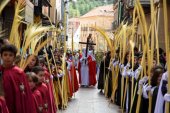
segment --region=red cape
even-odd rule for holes
[[[89,85],[91,85],[95,86],[97,82],[96,79],[96,61],[93,61],[91,56],[88,56],[87,60],[88,59],[89,73]]]
[[[42,96],[44,109],[43,108],[43,113],[51,113],[49,108],[52,107],[50,106],[49,105],[50,105],[50,101],[49,97],[48,88],[46,85],[47,84],[42,83],[37,86],[37,90],[40,91],[40,92]],[[45,108],[45,104],[48,104],[48,107],[48,108]]]
[[[0,97],[0,113],[9,113],[5,100],[3,97]]]
[[[38,113],[42,112],[40,110],[40,108],[41,106],[43,111],[43,101],[42,96],[40,92],[40,90],[39,92],[36,88],[32,93],[32,94],[36,108],[37,112]]]
[[[71,72],[70,70],[72,81],[71,79],[71,83],[75,86],[71,86],[74,87],[74,92],[73,93],[78,91],[79,87],[77,76],[75,66],[72,65],[71,68]]]
[[[72,85],[69,75],[68,77],[68,81],[66,82],[68,82],[69,92],[69,96],[72,97],[73,96],[73,92]],[[69,71],[66,72],[69,74]]]
[[[6,103],[9,111],[11,113],[36,113],[36,109],[34,104],[32,94],[27,81],[25,73],[21,69],[16,66],[12,66],[11,68],[6,69],[1,66],[0,65],[0,70],[3,74],[3,85],[5,96]]]
[[[69,82],[70,92],[70,96],[74,95],[72,94],[78,91],[79,87],[77,76],[75,66],[74,66],[71,64],[70,70],[71,69],[69,74],[70,74],[68,78],[69,78]],[[73,63],[71,62],[73,61],[69,60],[70,63]],[[70,78],[71,78],[71,79],[70,80]]]
[[[46,71],[45,72],[45,79],[49,82],[47,83],[46,84],[48,88],[48,90],[50,101],[50,106],[49,104],[50,108],[50,113],[56,113],[57,112],[57,108],[55,104],[55,101],[53,89],[53,85],[52,80],[49,73]]]

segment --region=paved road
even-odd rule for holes
[[[58,113],[120,113],[119,107],[113,104],[109,104],[108,100],[103,96],[105,95],[101,95],[98,90],[94,87],[92,88],[80,88],[78,92],[75,94],[75,98],[74,98],[70,101],[68,106],[66,110],[59,111]]]

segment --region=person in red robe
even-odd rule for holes
[[[0,113],[9,113],[6,103],[4,97],[0,96]]]
[[[88,59],[89,73],[89,86],[92,86],[90,85],[95,86],[97,82],[96,77],[96,61],[93,55],[93,51],[89,51],[87,61]]]
[[[50,93],[49,95],[49,90],[48,86],[44,83],[45,79],[45,74],[44,69],[40,66],[36,66],[32,68],[32,72],[34,72],[39,78],[39,84],[37,86],[38,89],[42,95],[44,106],[44,113],[54,113],[53,109],[53,105],[51,104]]]
[[[44,83],[47,85],[48,89],[49,93],[48,91],[50,100],[50,106],[52,107],[51,110],[52,110],[51,113],[56,113],[57,111],[57,107],[55,103],[54,93],[53,86],[53,75],[50,75],[49,72],[44,63],[45,63],[45,59],[43,58],[39,58],[39,62],[41,67],[44,69],[45,79]]]
[[[43,101],[42,96],[40,92],[37,88],[36,85],[39,83],[38,78],[35,73],[31,72],[27,72],[26,75],[27,75],[27,79],[29,83],[29,85],[32,91],[32,94],[36,108],[37,113],[42,113],[43,111]]]
[[[73,62],[69,59],[67,60],[68,66],[67,65],[68,69],[69,73],[68,71],[69,75],[69,79],[71,84],[70,85],[72,89],[73,93],[77,92],[79,88],[79,86],[76,72],[75,65],[74,67]]]
[[[1,49],[0,54],[1,52],[1,57],[3,62],[1,66],[0,65],[0,70],[2,77],[2,82],[4,94],[5,99],[9,112],[10,113],[36,113],[36,111],[32,96],[30,88],[27,81],[26,76],[22,69],[14,65],[13,65],[17,52],[16,46],[8,44],[10,45],[4,45]]]
[[[69,79],[68,83],[69,81],[70,92],[70,96],[74,95],[72,94],[78,91],[79,87],[77,76],[75,66],[73,64],[72,59],[71,61],[69,57],[71,57],[71,55],[69,54],[67,54],[67,67],[68,71]]]

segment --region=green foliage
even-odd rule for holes
[[[104,54],[103,52],[96,52],[95,56],[97,64],[98,65],[100,65],[100,62],[103,60]]]
[[[69,5],[70,9],[70,18],[74,17],[78,17],[83,15],[90,11],[91,10],[96,7],[106,5],[115,3],[113,2],[117,0],[77,0],[77,2],[75,3],[70,2],[70,7]]]

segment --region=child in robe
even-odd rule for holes
[[[40,92],[42,96],[43,100],[44,110],[43,109],[44,112],[42,113],[53,113],[53,107],[51,103],[49,92],[48,87],[45,83],[45,74],[44,69],[40,66],[36,66],[32,68],[32,72],[33,72],[38,76],[39,80],[39,85],[38,83],[37,88]]]
[[[49,73],[47,68],[45,64],[45,59],[42,57],[39,58],[39,63],[41,67],[42,67],[44,71],[45,79],[44,83],[47,85],[50,98],[50,105],[52,108],[52,109],[51,113],[56,113],[56,109],[57,109],[54,96],[54,92],[53,89],[54,91],[53,86],[53,75],[49,75],[51,74]]]
[[[29,83],[29,85],[32,91],[32,94],[36,108],[37,113],[42,113],[43,111],[43,101],[42,96],[40,92],[37,88],[36,86],[38,85],[39,81],[39,80],[35,73],[31,72],[27,72],[26,75],[27,75],[27,79]]]
[[[17,52],[17,48],[13,45],[8,44],[10,45],[5,45],[1,48],[0,52],[3,63],[2,64],[0,67],[0,71],[2,76],[2,83],[4,94],[5,99],[9,112],[10,113],[36,113],[36,111],[32,96],[30,88],[27,81],[26,76],[23,70],[18,67],[14,65],[14,61],[16,57]]]
[[[6,103],[4,97],[0,96],[0,113],[9,113]]]

